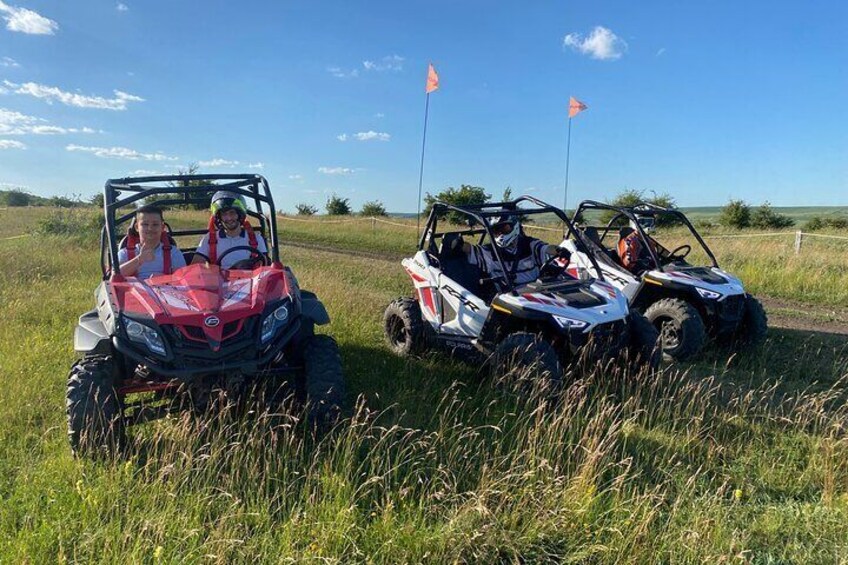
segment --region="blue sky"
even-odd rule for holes
[[[427,65],[432,60],[440,76],[441,88],[431,95],[424,183],[425,193],[465,183],[481,186],[498,196],[506,186],[558,203],[563,199],[568,96],[576,96],[590,108],[573,119],[568,203],[584,198],[606,199],[627,188],[670,193],[684,206],[721,205],[731,197],[783,206],[848,204],[848,40],[844,31],[848,10],[842,2],[560,2],[404,1],[220,2],[0,0],[0,188],[19,186],[37,194],[95,194],[107,178],[132,174],[169,173],[194,161],[205,172],[259,172],[268,178],[282,210],[303,202],[321,206],[331,192],[349,198],[355,209],[368,200],[381,200],[390,211],[415,211]]]

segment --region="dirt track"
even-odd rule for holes
[[[766,310],[771,327],[809,331],[848,336],[848,308],[839,306],[813,305],[789,301],[777,298],[759,296]],[[307,249],[390,262],[399,262],[405,255],[388,252],[372,252],[360,250],[347,250],[328,246],[309,243],[287,241],[283,246]]]

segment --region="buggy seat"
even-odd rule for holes
[[[463,248],[464,241],[460,233],[447,233],[442,238],[438,258],[443,274],[450,278],[470,292],[479,297],[480,292],[480,284],[481,272],[478,266],[470,264]]]

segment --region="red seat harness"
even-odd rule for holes
[[[208,229],[208,236],[209,252],[208,256],[209,262],[213,264],[217,263],[217,254],[218,228],[214,214],[209,220]],[[242,223],[242,227],[245,231],[248,237],[250,247],[258,251],[258,245],[257,238],[253,229],[248,220],[245,218]]]

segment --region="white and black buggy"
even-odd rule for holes
[[[659,330],[665,356],[674,360],[684,360],[696,355],[710,337],[737,346],[758,343],[764,339],[767,329],[767,317],[759,301],[745,291],[742,281],[720,268],[714,254],[685,215],[680,210],[643,203],[633,206],[620,206],[585,200],[578,205],[573,218],[583,246],[562,242],[574,250],[571,260],[578,268],[588,269],[593,276],[600,274],[624,293],[632,309],[644,314]],[[627,268],[625,241],[628,237],[634,240],[639,254],[638,260]],[[690,264],[704,259],[707,265]]]
[[[387,307],[384,317],[384,328],[390,347],[399,355],[413,355],[437,348],[455,353],[466,352],[472,360],[485,360],[497,377],[518,370],[541,377],[558,389],[564,376],[580,359],[595,362],[624,359],[629,367],[657,368],[660,360],[657,331],[643,316],[630,312],[625,296],[600,276],[591,279],[586,268],[580,273],[566,267],[564,259],[552,257],[542,266],[537,280],[516,286],[503,250],[492,244],[490,248],[500,267],[500,276],[492,276],[468,260],[465,243],[480,245],[496,241],[491,228],[495,219],[512,214],[524,218],[541,215],[554,216],[562,222],[564,235],[592,261],[567,216],[560,209],[528,196],[522,196],[512,201],[469,206],[456,206],[439,202],[434,205],[414,256],[401,261],[414,284],[414,298],[398,298]],[[450,224],[445,217],[466,225]]]

